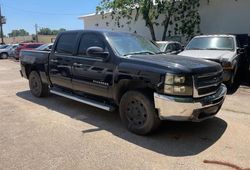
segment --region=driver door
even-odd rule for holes
[[[113,75],[114,65],[112,61],[112,57],[110,56],[109,60],[105,61],[100,57],[91,57],[87,55],[87,49],[90,47],[102,47],[105,51],[109,51],[105,39],[101,35],[93,33],[86,33],[81,36],[81,38],[77,55],[74,59],[72,69],[73,76],[72,81],[74,91],[79,92],[100,96],[108,98],[112,98],[111,92],[113,83]]]

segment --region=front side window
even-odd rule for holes
[[[57,44],[55,52],[56,51],[57,53],[66,54],[73,54],[74,49],[76,40],[77,38],[77,33],[68,33],[66,34],[62,34],[59,39]]]
[[[175,45],[173,44],[168,44],[167,49],[166,47],[166,52],[170,52],[175,51]]]
[[[186,50],[234,50],[234,41],[232,37],[197,37],[199,38],[195,38],[192,40],[191,41],[186,48]]]
[[[78,55],[81,56],[86,56],[87,54],[87,49],[91,47],[100,47],[106,51],[107,49],[105,43],[98,35],[92,34],[84,34],[81,39],[78,51]]]

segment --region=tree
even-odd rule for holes
[[[58,29],[60,30],[52,30],[52,35],[56,35],[60,33],[61,32],[63,32],[67,30],[63,28]]]
[[[12,30],[12,32],[8,34],[9,37],[13,37],[22,36],[28,36],[29,34],[27,31],[23,29],[18,29],[20,30]]]
[[[155,30],[156,27],[163,26],[164,29],[162,37],[162,40],[166,40],[167,32],[170,37],[172,35],[172,31],[169,28],[170,24],[174,26],[174,34],[182,34],[186,36],[191,36],[194,34],[195,30],[199,30],[198,26],[200,22],[200,19],[198,11],[199,4],[199,0],[154,0],[156,1],[150,0],[102,0],[100,4],[96,9],[97,13],[104,15],[106,11],[111,11],[111,16],[115,21],[118,27],[120,26],[120,19],[125,18],[128,20],[127,24],[129,24],[133,21],[137,21],[140,15],[145,22],[145,26],[149,29],[152,39],[156,41]],[[163,16],[164,19],[160,21],[158,17]],[[135,15],[132,14],[135,13]]]
[[[66,29],[62,28],[58,30],[52,30],[49,28],[41,28],[38,33],[40,35],[56,35],[61,32],[66,31]]]
[[[52,32],[50,28],[41,28],[38,32],[39,35],[52,35]]]

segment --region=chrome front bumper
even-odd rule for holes
[[[215,116],[220,109],[224,101],[227,91],[227,90],[226,86],[222,84],[217,93],[212,95],[197,99],[193,98],[175,97],[164,95],[159,94],[155,93],[154,96],[155,108],[158,109],[159,117],[162,120],[166,120],[187,121],[191,121],[198,122]]]

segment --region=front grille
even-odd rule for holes
[[[223,80],[223,72],[215,72],[217,73],[206,74],[202,75],[194,76],[194,89],[195,87],[194,93],[194,97],[201,97],[206,96],[211,94],[216,93],[220,86]]]

